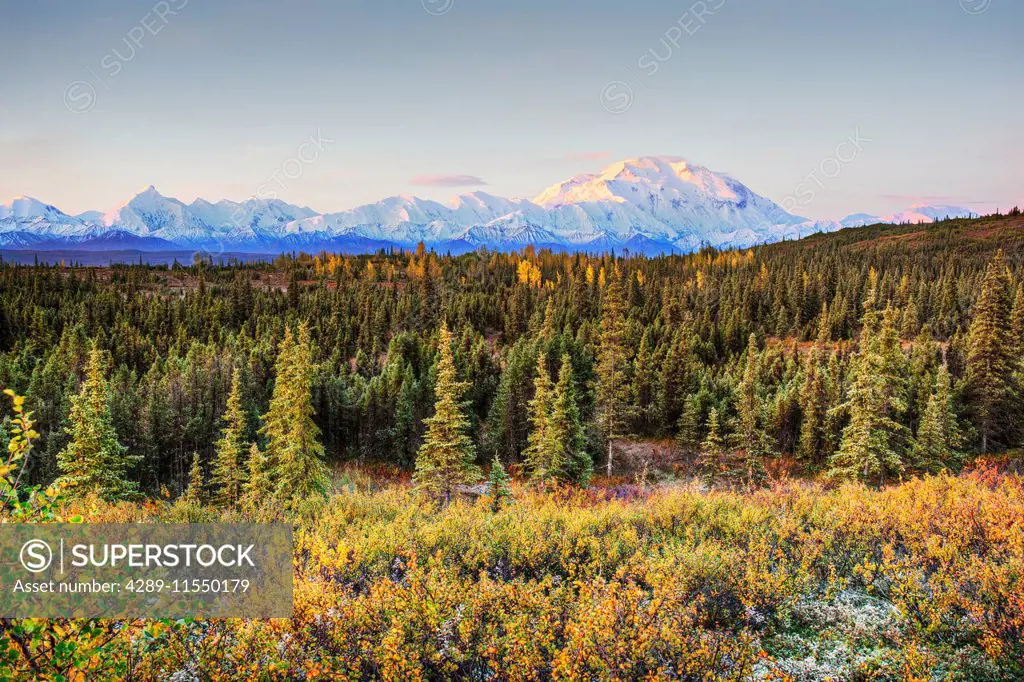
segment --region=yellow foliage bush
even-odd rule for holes
[[[515,502],[494,513],[486,499],[436,509],[403,487],[335,494],[317,513],[295,520],[295,610],[293,619],[176,623],[140,656],[127,644],[109,649],[134,679],[164,679],[178,671],[200,679],[415,680],[465,680],[1020,679],[1024,674],[1024,486],[1018,477],[977,473],[933,476],[879,491],[852,484],[832,489],[795,481],[748,494],[683,487],[655,489],[625,500],[592,491],[543,493],[517,488]],[[91,520],[165,520],[170,504],[107,506],[94,502],[73,511]],[[139,640],[139,626],[124,635]]]

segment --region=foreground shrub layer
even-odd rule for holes
[[[1024,678],[1024,585],[1024,487],[1020,479],[982,470],[956,477],[935,476],[876,492],[854,484],[830,490],[795,482],[748,495],[669,487],[609,501],[607,492],[537,494],[517,489],[515,502],[494,513],[486,500],[436,509],[402,488],[340,494],[296,522],[296,603],[292,620],[153,623],[123,623],[92,674],[147,679],[468,679],[477,680],[592,679],[894,679],[1012,680]],[[169,507],[99,506],[84,510],[90,521],[167,518]],[[8,643],[6,658],[16,670],[20,654]]]

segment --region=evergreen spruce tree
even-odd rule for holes
[[[1010,288],[1010,275],[1000,250],[987,267],[978,301],[973,308],[969,330],[966,375],[966,390],[974,424],[981,439],[981,450],[986,453],[993,444],[1010,445],[1008,441],[1020,411],[1016,404],[1019,392],[1014,375],[1019,359],[1013,355],[1015,345],[1011,339],[1009,322],[1011,317]]]
[[[928,328],[926,324],[915,340],[911,351],[908,369],[906,425],[912,430],[916,432],[920,425],[929,398],[932,393],[935,375],[934,366],[937,353],[935,344],[930,340]]]
[[[526,445],[529,432],[529,403],[532,384],[530,377],[535,351],[532,344],[525,339],[520,339],[506,354],[506,364],[502,371],[496,392],[486,420],[485,441],[488,453],[494,454],[505,460],[510,461],[520,456]]]
[[[557,459],[557,453],[552,450],[551,424],[552,401],[552,383],[547,370],[545,354],[542,352],[538,354],[534,384],[534,396],[529,405],[529,420],[531,429],[523,455],[531,480],[543,485],[550,480],[557,477],[561,464]]]
[[[558,462],[559,477],[567,482],[582,486],[588,485],[593,472],[593,461],[586,447],[586,439],[577,401],[574,375],[570,355],[566,352],[561,359],[558,381],[554,389],[549,434],[550,448],[555,451],[553,459]]]
[[[1011,312],[1010,332],[1011,340],[1010,340],[1013,356],[1019,360],[1024,356],[1024,285],[1018,284],[1015,295]]]
[[[841,439],[841,429],[844,423],[845,416],[841,407],[844,397],[845,385],[844,364],[840,360],[839,353],[830,353],[825,368],[825,386],[823,442],[823,451],[821,461],[828,463],[838,446]]]
[[[962,463],[964,455],[961,449],[963,445],[963,438],[954,406],[950,374],[947,367],[944,363],[936,373],[935,388],[928,400],[927,405],[923,413],[915,442],[913,455],[915,466],[923,470],[935,472],[945,468],[956,468]]]
[[[495,456],[492,463],[488,481],[490,493],[492,498],[492,511],[497,512],[507,500],[511,498],[511,488],[510,486],[511,478],[506,471],[499,458]]]
[[[243,506],[249,509],[257,509],[271,501],[275,490],[269,458],[254,442],[250,447],[248,459],[248,473],[243,488],[242,500]]]
[[[828,400],[827,373],[822,365],[823,345],[819,340],[808,355],[803,372],[803,380],[800,391],[800,404],[802,411],[802,419],[797,451],[799,457],[814,467],[820,466],[830,454],[828,450],[827,415],[829,407]]]
[[[832,324],[827,301],[822,303],[822,307],[820,315],[818,319],[816,334],[816,341],[819,346],[824,347],[828,345],[832,339],[831,334]]]
[[[724,453],[726,447],[725,440],[722,434],[718,408],[712,408],[708,416],[707,429],[707,434],[701,444],[701,449],[705,454],[717,457]]]
[[[700,445],[699,466],[701,478],[710,484],[720,477],[722,469],[722,461],[726,455],[727,449],[726,442],[723,434],[717,407],[713,407],[709,412],[707,424],[707,434]]]
[[[199,453],[197,451],[193,453],[192,463],[189,470],[188,483],[183,495],[183,500],[190,505],[198,507],[202,505],[205,497],[204,484],[204,480]]]
[[[738,409],[740,430],[738,434],[738,445],[752,456],[759,457],[775,454],[770,438],[761,425],[762,401],[759,393],[760,389],[758,363],[758,352],[756,338],[752,333],[748,340],[744,373],[738,388]]]
[[[266,453],[275,483],[275,498],[287,504],[293,504],[304,498],[312,496],[325,496],[329,487],[329,477],[324,460],[324,449],[319,440],[320,431],[313,419],[314,410],[311,400],[311,389],[313,368],[308,327],[302,324],[297,341],[288,329],[278,349],[278,355],[275,365],[276,376],[269,408],[263,419],[264,425],[261,431],[267,442]]]
[[[226,410],[222,418],[224,425],[220,438],[215,445],[215,456],[212,483],[214,487],[213,501],[219,506],[234,507],[239,502],[246,477],[242,461],[249,447],[245,435],[247,431],[245,416],[241,403],[239,380],[239,373],[236,367],[233,373],[231,391],[228,398]]]
[[[405,362],[402,377],[394,414],[394,437],[398,450],[400,464],[414,464],[415,452],[415,419],[419,394],[419,383],[416,379],[411,364]]]
[[[611,475],[613,462],[612,457],[613,441],[629,435],[634,413],[629,372],[629,354],[627,346],[628,327],[625,315],[625,307],[620,279],[616,270],[612,274],[603,298],[597,368],[597,423],[607,443],[607,474]]]
[[[445,323],[441,323],[438,356],[436,370],[434,415],[425,420],[427,427],[424,441],[418,452],[414,479],[417,489],[431,496],[442,504],[448,504],[452,499],[459,485],[472,483],[479,480],[480,474],[475,462],[475,448],[468,434],[469,421],[463,411],[460,401],[466,389],[466,383],[458,380],[451,347],[451,335]]]
[[[677,444],[687,454],[696,454],[699,450],[703,439],[701,428],[702,417],[700,404],[696,395],[691,395],[685,400],[682,412],[678,422]]]
[[[89,355],[85,370],[85,378],[80,392],[72,401],[67,432],[70,438],[69,444],[57,455],[58,468],[61,474],[57,482],[70,497],[94,493],[109,501],[128,499],[138,495],[137,483],[127,480],[128,472],[137,461],[118,440],[111,417],[109,387],[105,376],[106,368],[102,352],[94,346]]]
[[[671,435],[680,418],[685,397],[686,383],[689,371],[689,359],[681,335],[676,335],[669,344],[661,364],[655,394],[654,413],[659,435],[666,436]]]
[[[539,336],[547,341],[553,338],[556,328],[555,323],[556,323],[554,315],[555,311],[554,298],[549,298],[546,305],[543,321],[540,331]]]
[[[917,306],[912,296],[904,308],[900,330],[901,336],[906,339],[913,338],[918,332],[919,324],[919,320],[917,312]]]
[[[701,476],[707,483],[721,483],[734,487],[740,486],[749,488],[762,486],[767,480],[767,474],[759,457],[742,448],[730,447],[729,441],[736,438],[727,438],[723,433],[723,428],[717,408],[712,408],[708,416],[707,434],[701,445],[699,464]]]
[[[291,428],[290,420],[293,416],[291,393],[295,386],[295,340],[289,326],[277,348],[274,387],[268,412],[260,417],[262,424],[258,433],[268,441],[265,451],[268,471],[275,472],[278,464],[277,458],[287,445],[287,439]]]
[[[829,475],[836,478],[859,479],[881,484],[903,472],[911,432],[900,420],[906,408],[906,364],[896,330],[896,310],[890,308],[883,314],[868,308],[858,350],[851,367],[852,376],[846,402],[838,408],[848,412],[850,422],[844,429],[839,449],[829,460]]]
[[[651,435],[654,425],[655,412],[653,408],[655,398],[658,375],[651,335],[651,329],[649,328],[643,333],[634,363],[635,368],[632,404],[636,417],[635,421],[637,433]]]

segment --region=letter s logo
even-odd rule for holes
[[[20,553],[20,560],[25,569],[33,573],[37,573],[46,570],[52,562],[52,551],[49,545],[44,541],[37,539],[27,541],[23,546]]]

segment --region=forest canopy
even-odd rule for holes
[[[443,392],[458,389],[444,409],[457,411],[470,468],[496,461],[539,479],[586,483],[594,466],[607,472],[616,441],[668,439],[699,460],[702,474],[725,485],[759,485],[768,459],[791,456],[807,472],[881,485],[914,473],[959,468],[972,453],[1013,448],[1021,442],[1020,392],[1024,315],[1021,217],[997,216],[922,226],[874,226],[751,249],[664,256],[561,254],[529,247],[518,253],[477,252],[454,257],[425,250],[356,256],[297,254],[266,263],[216,265],[204,260],[170,266],[0,265],[0,384],[26,397],[40,435],[25,476],[35,484],[83,479],[89,456],[108,479],[93,483],[108,498],[187,489],[194,467],[223,500],[241,500],[251,464],[318,469],[312,479],[280,484],[324,489],[326,473],[319,464],[358,460],[413,470]]]

